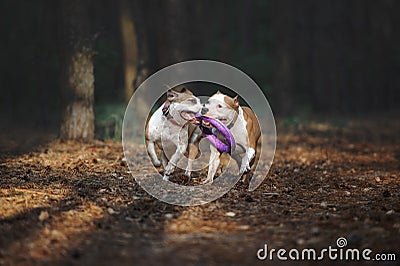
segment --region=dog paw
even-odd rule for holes
[[[165,167],[165,175],[171,175],[173,172],[175,167],[173,166],[175,165],[169,164]]]
[[[248,185],[251,179],[252,179],[253,173],[250,172],[245,174],[242,176],[241,182],[247,185]]]
[[[164,181],[169,181],[169,176],[168,175],[164,175],[163,178]]]
[[[161,161],[159,160],[155,160],[154,162],[153,160],[153,165],[156,167],[160,167],[161,165]]]
[[[245,164],[247,165],[242,165],[240,168],[239,175],[242,175],[247,172],[250,171],[251,167],[250,168],[249,164]]]
[[[186,169],[185,174],[185,176],[190,178],[191,176],[191,171],[190,171]]]
[[[205,180],[200,183],[202,184],[211,184],[213,182],[213,178],[206,178]]]

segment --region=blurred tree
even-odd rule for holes
[[[124,81],[125,98],[128,102],[134,91],[133,82],[137,75],[138,57],[138,49],[137,40],[136,29],[132,14],[133,4],[137,1],[123,0],[119,0],[120,18],[121,32],[123,53]]]
[[[94,51],[93,49],[94,35],[91,28],[91,20],[90,13],[92,1],[88,0],[83,1],[79,0],[63,0],[60,5],[61,9],[63,40],[63,55],[65,62],[62,81],[62,85],[65,103],[65,107],[61,126],[60,135],[61,139],[75,139],[90,140],[94,138],[94,114],[93,110],[94,94],[94,84],[93,63]]]
[[[310,107],[313,111],[320,112],[343,113],[390,109],[397,108],[399,97],[398,88],[400,84],[398,72],[400,65],[400,56],[399,41],[400,31],[398,11],[400,7],[399,1],[392,0],[382,1],[369,1],[355,0],[351,1],[337,0],[318,1],[310,0],[299,1],[287,0],[272,0],[271,7],[273,41],[275,60],[273,87],[276,98],[279,113],[287,115],[299,108]]]
[[[160,66],[163,67],[189,59],[189,53],[190,49],[189,45],[190,41],[189,32],[189,17],[188,10],[190,2],[183,0],[165,0],[160,3],[164,6],[162,10],[166,13],[161,17],[164,19],[159,30],[160,38],[159,36],[160,44],[159,42],[160,56]]]
[[[277,102],[276,109],[279,114],[286,115],[292,113],[294,108],[293,104],[294,78],[293,67],[294,56],[293,54],[295,42],[294,35],[295,18],[294,14],[295,8],[292,6],[293,2],[289,0],[276,0],[271,2],[271,27],[274,34],[273,42],[275,67],[275,75],[273,76],[274,96]]]
[[[200,58],[221,61],[234,65],[246,72],[259,84],[266,93],[275,112],[290,115],[303,111],[310,112],[342,113],[369,112],[398,109],[400,100],[400,15],[400,1],[392,0],[377,1],[371,0],[328,0],[324,1],[306,0],[256,0],[252,1],[234,0],[230,2],[208,0],[193,2],[181,0],[120,0],[128,3],[137,36],[137,75],[133,82],[136,88],[150,74],[163,67],[184,60]],[[2,34],[0,45],[0,111],[4,118],[19,125],[23,124],[59,126],[62,99],[65,103],[64,121],[61,135],[65,138],[79,138],[87,133],[72,133],[74,128],[87,128],[82,121],[90,121],[93,89],[92,78],[93,66],[90,62],[94,59],[96,105],[121,103],[125,97],[124,87],[131,86],[132,79],[124,85],[121,15],[119,2],[65,1],[42,0],[33,2],[25,1],[23,9],[18,1],[4,0],[0,2],[0,26]],[[132,52],[133,41],[124,46],[126,51]],[[64,97],[60,97],[59,84],[62,84]],[[93,32],[100,33],[99,38],[93,41]],[[58,56],[63,43],[63,60]],[[60,18],[64,21],[63,28],[56,22]],[[59,73],[63,73],[63,83],[59,79]],[[60,43],[59,33],[64,36]]]
[[[159,20],[153,17],[152,14],[157,7],[158,6],[151,6],[158,3],[154,1],[138,0],[133,1],[133,17],[136,27],[137,37],[138,55],[137,74],[133,82],[133,88],[136,89],[155,69],[155,64],[154,60],[158,57],[157,54],[157,43],[155,39],[151,40],[152,36],[154,38],[156,34],[155,33],[154,25]]]

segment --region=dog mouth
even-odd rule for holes
[[[221,117],[216,119],[220,120],[222,123],[226,124],[228,120],[226,119],[228,118]]]
[[[216,119],[223,123],[224,124],[226,124],[228,121],[229,120],[225,117],[214,117],[206,115],[203,116],[206,117],[213,119]],[[211,126],[209,122],[204,120],[200,120],[198,117],[197,119],[198,120],[194,123],[198,125],[201,123],[203,126],[207,127],[210,127]]]
[[[228,120],[227,118],[223,117],[212,117],[208,116],[209,118],[216,119],[223,123],[224,124],[226,124]]]
[[[221,141],[225,143],[226,143],[226,141],[225,137],[221,131],[221,130],[222,129],[218,128],[210,122],[203,119],[198,119],[198,125],[200,125],[204,133],[206,133],[206,135],[213,135]]]
[[[196,113],[191,111],[181,111],[180,114],[182,118],[193,123],[197,121],[196,117]]]

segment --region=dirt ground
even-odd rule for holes
[[[0,159],[0,265],[210,265],[239,265],[272,264],[269,260],[259,261],[255,253],[266,244],[271,248],[299,249],[312,248],[320,250],[329,246],[336,247],[336,241],[340,236],[347,239],[347,248],[371,249],[373,253],[394,253],[398,261],[387,262],[380,265],[398,265],[400,258],[400,125],[398,115],[389,116],[331,119],[328,123],[321,119],[301,123],[290,120],[280,120],[278,124],[278,142],[274,163],[264,183],[255,192],[248,192],[245,185],[239,182],[228,194],[213,202],[202,206],[190,207],[172,206],[154,199],[136,184],[124,161],[121,144],[116,142],[99,142],[87,143],[51,141],[27,150],[21,148],[21,143],[31,144],[28,140],[34,136],[27,131],[19,132],[24,138],[24,143],[15,136],[8,142],[3,137],[1,142],[2,152]],[[313,264],[308,261],[299,261],[303,264]],[[280,262],[274,257],[273,264]],[[328,265],[335,261],[325,260]]]

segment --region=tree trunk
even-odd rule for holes
[[[138,56],[137,41],[137,37],[134,22],[132,15],[132,6],[130,0],[119,0],[120,18],[120,22],[122,39],[123,53],[124,76],[125,98],[128,102],[134,91],[133,82],[137,75]]]
[[[182,0],[167,0],[161,2],[164,5],[165,19],[163,27],[164,31],[161,32],[160,41],[160,65],[163,67],[190,59],[188,54],[189,48],[188,25],[189,21],[188,12],[188,1]]]
[[[155,58],[159,59],[156,50],[157,50],[157,40],[151,40],[151,37],[154,37],[155,28],[153,26],[154,24],[158,24],[159,19],[156,19],[152,16],[157,6],[150,6],[158,3],[151,1],[141,0],[137,0],[133,2],[133,19],[136,26],[137,42],[137,48],[138,52],[137,57],[137,72],[136,76],[133,81],[133,89],[136,90],[147,77],[154,71],[155,67]]]
[[[275,63],[273,79],[274,94],[277,104],[275,109],[279,115],[290,115],[293,113],[295,100],[293,100],[295,80],[295,72],[294,68],[295,64],[294,48],[293,46],[295,42],[294,37],[294,12],[291,1],[285,0],[275,0],[271,2],[271,26],[274,36],[272,45],[274,50],[274,59]]]
[[[65,69],[63,73],[62,85],[65,103],[64,112],[61,126],[60,135],[60,139],[68,139],[91,140],[94,138],[94,114],[93,109],[94,95],[93,38],[90,27],[89,8],[90,1],[70,0],[65,0],[61,2],[63,25],[64,43],[63,52],[65,63]]]

